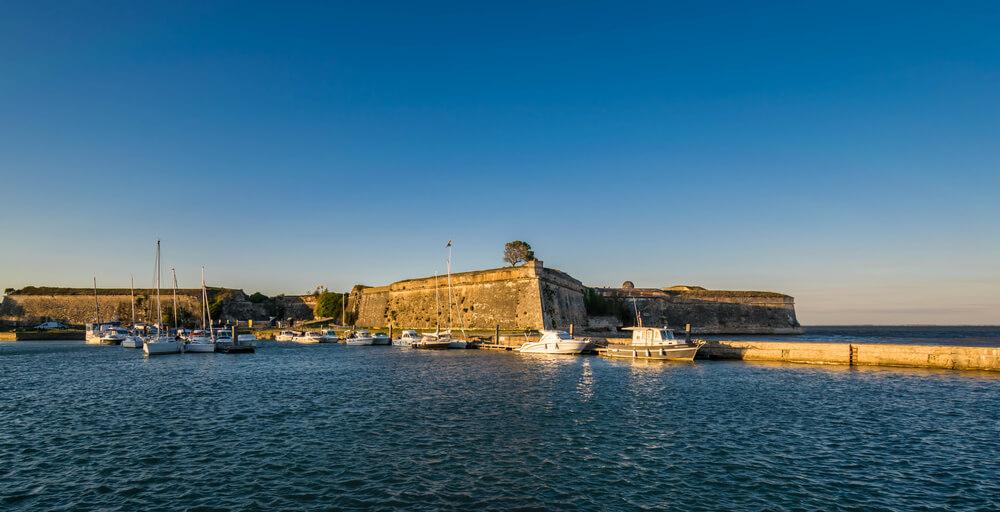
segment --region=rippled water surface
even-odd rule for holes
[[[1000,378],[990,373],[759,364],[734,362],[648,363],[592,357],[549,357],[474,350],[418,351],[393,347],[356,347],[265,342],[250,355],[190,354],[146,358],[140,351],[70,342],[0,342],[0,510],[82,510],[571,509],[780,510],[1000,510]]]

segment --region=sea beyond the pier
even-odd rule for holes
[[[593,356],[535,356],[483,350],[417,351],[399,347],[261,342],[255,355],[189,354],[145,358],[140,351],[68,341],[0,342],[0,508],[7,510],[468,510],[637,510],[995,510],[1000,508],[1000,438],[1000,373],[988,372],[711,361],[671,363],[605,359]],[[997,328],[867,328],[838,328],[859,343],[893,338],[906,345],[937,338],[939,344],[996,343]]]

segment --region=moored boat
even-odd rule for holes
[[[411,346],[415,342],[420,341],[420,335],[416,331],[412,330],[405,330],[401,332],[400,337],[392,340],[392,346]]]
[[[360,330],[350,334],[345,339],[346,345],[363,346],[372,345],[374,341],[374,338],[369,331],[364,330]]]
[[[588,341],[573,338],[570,334],[564,331],[552,330],[541,330],[542,335],[538,341],[527,342],[515,350],[524,353],[565,354],[579,354],[586,348]]]
[[[292,341],[300,343],[317,343],[321,342],[322,335],[318,332],[313,331],[309,331],[304,333],[300,335],[295,336]]]
[[[277,341],[291,341],[295,338],[296,334],[294,331],[282,331],[273,338]]]
[[[326,343],[334,343],[340,341],[340,339],[335,330],[331,329],[326,329],[321,331],[321,342]]]
[[[391,345],[391,340],[387,334],[383,332],[378,332],[373,335],[373,345]]]
[[[451,338],[442,338],[440,333],[424,333],[420,340],[412,343],[410,347],[417,349],[440,350],[448,349]]]
[[[129,333],[126,329],[119,327],[112,327],[114,328],[106,329],[101,333],[99,341],[101,345],[120,345],[122,341],[129,337]]]
[[[645,327],[624,328],[632,331],[632,343],[610,343],[606,348],[599,350],[600,354],[609,357],[661,360],[693,360],[698,350],[705,342],[701,340],[686,341],[675,338],[672,330],[665,327],[661,328]]]

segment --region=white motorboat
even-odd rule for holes
[[[286,341],[291,341],[295,338],[296,334],[294,331],[283,331],[276,335],[274,340],[283,342]]]
[[[579,354],[586,348],[588,341],[573,338],[571,335],[564,331],[550,330],[541,330],[542,335],[538,341],[527,342],[517,349],[518,352],[527,353],[562,354]]]
[[[606,349],[601,350],[600,354],[609,357],[666,360],[693,360],[698,350],[705,342],[701,340],[686,341],[675,338],[672,330],[665,327],[661,328],[645,327],[638,327],[624,328],[633,332],[632,343],[610,343]]]
[[[314,331],[310,331],[303,334],[295,336],[292,341],[300,343],[317,343],[321,342],[322,337],[320,333]]]
[[[129,333],[125,328],[115,327],[103,331],[100,336],[100,344],[105,345],[117,345],[121,344],[123,340],[129,337]]]
[[[359,346],[368,345],[373,345],[374,338],[369,331],[360,330],[353,333],[346,338],[346,344],[349,345]]]
[[[252,346],[256,347],[258,339],[256,337],[252,332],[248,334],[237,334],[237,341],[239,345],[243,345]]]
[[[420,341],[420,335],[416,331],[412,330],[405,330],[401,332],[400,337],[392,340],[392,346],[400,346],[409,347],[415,342]]]
[[[328,343],[334,343],[340,341],[339,337],[333,329],[326,329],[321,331],[321,342]]]
[[[383,332],[378,332],[373,335],[373,345],[391,345],[391,340],[387,334]]]
[[[113,322],[88,323],[85,327],[85,341],[89,344],[102,344],[102,338],[107,334],[121,326],[121,322],[117,321]],[[117,343],[107,343],[110,344],[116,344],[121,342],[120,338]]]
[[[464,349],[468,348],[468,342],[465,340],[455,339],[453,338],[449,340],[449,348]]]
[[[421,339],[412,343],[411,347],[416,349],[439,350],[444,350],[449,348],[450,338],[442,338],[439,333],[423,333]]]

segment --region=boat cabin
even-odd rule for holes
[[[632,330],[632,344],[639,346],[652,346],[675,345],[687,343],[685,341],[676,339],[672,330],[665,327],[661,328],[647,327],[630,327],[623,330]]]

